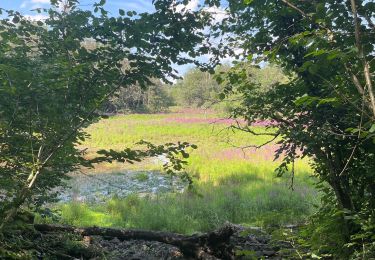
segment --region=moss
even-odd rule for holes
[[[148,174],[144,172],[140,173],[139,173],[133,177],[133,179],[138,181],[140,182],[144,182],[148,180],[149,178]]]

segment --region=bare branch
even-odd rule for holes
[[[373,118],[375,118],[375,98],[371,76],[369,62],[367,62],[363,51],[363,47],[361,41],[361,35],[360,24],[358,18],[357,6],[355,0],[350,0],[351,7],[354,19],[355,36],[356,46],[359,52],[359,56],[363,63],[364,73],[368,95],[369,102],[367,105],[370,109],[373,115]],[[305,18],[309,20],[321,28],[326,30],[331,41],[333,40],[333,31],[327,27],[313,21],[311,17],[302,10],[295,5],[291,3],[287,0],[280,0],[285,4],[300,14]],[[360,82],[357,77],[354,73],[350,73],[353,82],[359,93],[362,95],[365,93],[364,87],[361,86]],[[370,26],[375,27],[371,19],[367,17],[366,19]]]
[[[336,93],[339,96],[344,100],[351,104],[358,112],[362,114],[362,113],[367,116],[367,117],[371,119],[373,117],[361,108],[359,107],[352,101],[341,92],[340,91],[336,89],[335,85],[328,80],[321,76],[317,74],[317,76],[327,83],[328,85],[332,87],[332,88]],[[362,93],[362,99],[365,99],[363,95]],[[365,100],[364,100],[365,102],[367,101]],[[355,76],[354,73],[353,75]]]
[[[278,132],[274,133],[262,132],[256,132],[253,130],[248,126],[241,126],[238,121],[236,121],[237,125],[231,125],[230,128],[231,128],[239,130],[250,133],[256,136],[278,136],[279,134]]]
[[[351,75],[352,81],[357,89],[357,91],[360,93],[358,94],[364,95],[365,91],[363,87],[357,77],[345,63],[345,67],[348,73]]]
[[[366,58],[364,54],[363,47],[361,41],[361,34],[360,25],[358,17],[357,7],[356,0],[350,0],[354,21],[355,34],[356,46],[359,52],[359,57],[363,62],[363,66],[366,85],[369,93],[370,107],[371,110],[375,119],[375,100],[371,78],[370,69],[369,63],[366,60]]]
[[[238,147],[235,148],[247,149],[248,148],[252,148],[259,149],[271,143],[276,140],[279,135],[277,135],[275,136],[269,140],[259,145],[250,145]]]
[[[356,43],[357,49],[358,47],[359,52],[363,59],[363,49],[361,43],[360,26],[359,22],[358,21],[358,17],[357,8],[355,0],[350,0],[352,12],[354,17],[355,36]]]
[[[340,176],[344,175],[343,174],[346,170],[353,157],[356,150],[360,142],[361,130],[362,130],[363,118],[363,112],[362,112],[360,121],[359,125],[359,129],[357,139],[358,140],[354,147],[353,148],[351,153],[347,161],[339,175]],[[364,111],[364,100],[362,103],[362,111]]]
[[[364,76],[365,74],[366,85],[368,89],[370,102],[372,107],[372,111],[375,119],[375,98],[372,83],[370,71],[369,61],[368,63],[365,59],[364,61],[365,62],[364,67]]]
[[[318,27],[327,31],[328,37],[331,42],[332,40],[334,35],[332,30],[327,27],[312,20],[312,17],[307,14],[302,10],[293,4],[286,0],[280,0],[284,3],[291,8],[299,13],[305,18],[309,20],[313,23],[317,25]]]
[[[288,1],[286,0],[280,0],[290,7],[298,12],[305,18],[311,19],[306,13],[299,8]]]

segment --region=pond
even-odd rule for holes
[[[138,194],[139,196],[143,196],[169,192],[182,192],[187,185],[187,184],[177,177],[173,177],[159,171],[123,171],[119,172],[113,173],[89,174],[74,174],[72,178],[68,183],[69,188],[62,190],[58,198],[62,202],[77,201],[91,203],[101,203],[113,197],[123,198],[132,194]]]

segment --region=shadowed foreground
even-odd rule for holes
[[[69,226],[39,224],[34,225],[35,229],[41,233],[41,237],[45,237],[64,234],[73,234],[81,237],[82,243],[87,248],[87,252],[81,250],[80,255],[73,255],[84,259],[101,259],[100,253],[111,259],[255,259],[264,258],[271,259],[292,258],[294,251],[289,243],[271,241],[271,237],[258,228],[245,228],[239,225],[227,224],[215,231],[207,233],[188,236],[167,232],[139,230],[130,230],[94,227],[80,228]]]

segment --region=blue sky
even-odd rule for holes
[[[118,9],[133,10],[139,12],[152,12],[154,8],[151,0],[108,0],[105,6],[107,10],[116,15],[118,14]],[[0,0],[0,7],[6,9],[10,9],[19,11],[24,14],[31,15],[36,13],[29,10],[41,7],[49,7],[49,0]],[[95,1],[93,0],[81,0],[80,4],[82,8],[86,8],[92,6]]]
[[[19,11],[20,13],[24,15],[33,17],[33,19],[43,19],[43,15],[39,14],[35,11],[32,11],[32,9],[47,7],[50,5],[50,0],[0,0],[0,8],[15,10]],[[127,11],[132,10],[138,13],[149,12],[154,12],[154,7],[151,0],[106,0],[105,9],[110,12],[110,15],[116,16],[119,14],[118,11],[120,9]],[[90,9],[95,2],[99,2],[101,0],[79,0],[81,9]],[[190,68],[194,65],[174,65],[173,67],[178,71],[181,76]],[[193,10],[197,10],[199,3],[203,0],[190,0],[189,4],[187,5],[187,9]],[[199,60],[206,60],[203,56]]]
[[[105,5],[105,9],[115,16],[119,15],[117,10],[122,9],[126,11],[130,10],[135,11],[139,13],[146,12],[153,12],[154,8],[151,0],[107,0]],[[32,16],[36,18],[42,18],[42,15],[37,13],[36,11],[32,11],[32,9],[39,8],[48,7],[51,0],[0,0],[0,8],[16,10],[23,14],[23,15]],[[95,2],[99,2],[99,0],[80,0],[80,7],[84,9],[88,8],[89,9]],[[190,68],[194,65],[181,65],[183,66],[174,65],[173,67],[178,71],[181,76]],[[199,0],[192,0],[191,5],[192,9],[196,8],[198,4]]]

